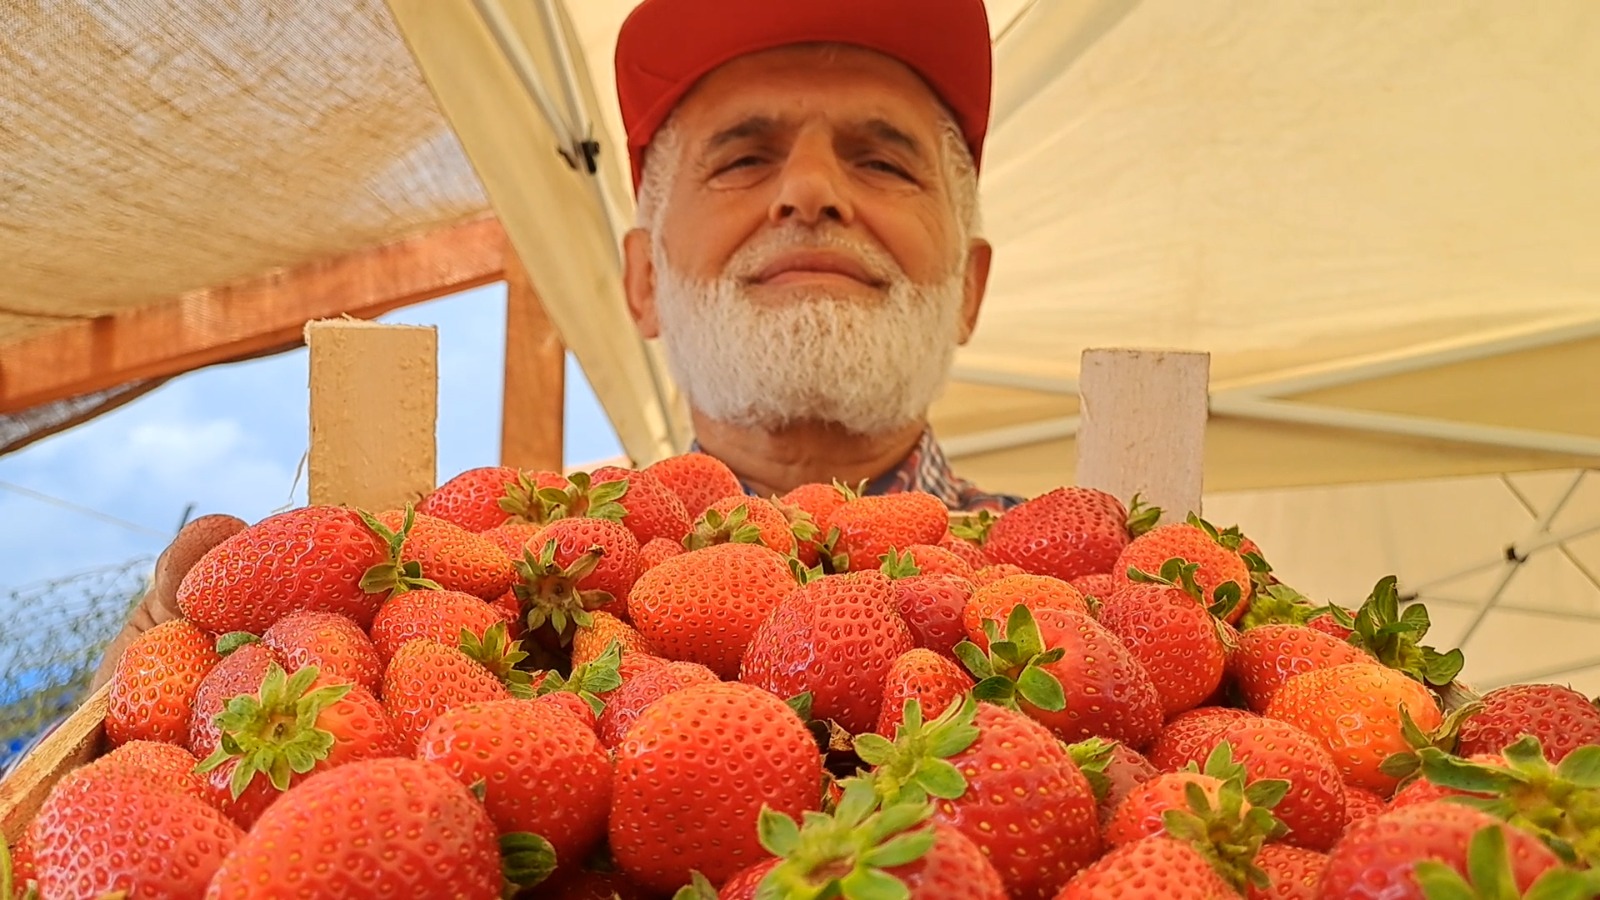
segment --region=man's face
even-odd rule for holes
[[[800,420],[825,421],[862,433],[882,433],[919,421],[941,388],[955,347],[970,335],[987,274],[988,246],[971,240],[957,215],[942,133],[943,114],[934,95],[908,68],[883,56],[854,48],[804,47],[742,57],[711,74],[680,104],[672,121],[677,140],[650,152],[672,153],[663,204],[649,233],[632,232],[627,239],[629,301],[645,337],[661,336],[674,370],[695,408],[717,420],[772,429]]]

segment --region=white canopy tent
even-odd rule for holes
[[[1297,585],[1343,598],[1390,570],[1419,585],[1523,538],[1530,518],[1505,484],[1558,482],[1600,462],[1600,394],[1589,391],[1600,356],[1600,61],[1600,8],[1587,1],[1252,5],[1231,0],[990,0],[997,97],[983,180],[984,221],[998,253],[982,322],[933,421],[961,470],[990,488],[1030,494],[1072,480],[1078,354],[1086,347],[1151,346],[1209,351],[1213,386],[1205,465],[1209,511],[1255,531]],[[186,293],[495,213],[633,459],[642,463],[681,448],[687,439],[680,400],[655,351],[636,338],[621,301],[615,242],[631,211],[611,75],[612,43],[632,0],[365,0],[337,7],[271,2],[240,7],[203,0],[79,1],[15,11],[0,49],[0,138],[0,393],[9,404],[21,375],[6,356],[65,322],[183,307]],[[1533,555],[1572,570],[1540,581],[1526,563],[1472,637],[1512,663],[1534,652],[1513,635],[1505,609],[1545,602],[1560,615],[1537,634],[1576,635],[1600,607],[1592,533]],[[1561,511],[1563,529],[1600,519],[1591,477]],[[1441,521],[1408,528],[1412,494],[1435,497]]]

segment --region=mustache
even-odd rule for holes
[[[873,241],[833,230],[822,230],[801,226],[786,226],[777,230],[762,232],[743,245],[730,259],[724,270],[726,275],[742,282],[754,279],[775,259],[785,253],[797,250],[828,250],[848,253],[876,281],[890,283],[907,279],[904,271],[889,253]]]

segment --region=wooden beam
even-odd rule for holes
[[[9,413],[139,380],[164,377],[257,354],[291,349],[302,344],[307,321],[341,315],[370,320],[390,311],[502,279],[505,234],[495,217],[486,216],[413,237],[250,281],[189,293],[170,301],[91,320],[67,324],[0,347],[0,413]]]
[[[505,278],[507,289],[506,331],[501,446],[501,465],[527,469],[561,471],[564,457],[565,381],[566,349],[518,256],[508,243],[505,255]]]
[[[110,688],[108,683],[89,696],[86,702],[35,747],[0,784],[0,831],[10,846],[14,847],[56,783],[70,771],[98,757],[105,748],[104,720],[107,713]]]
[[[437,330],[433,327],[381,324],[357,320],[338,319],[309,322],[304,329],[309,350],[310,432],[308,467],[308,499],[312,505],[347,505],[377,513],[417,502],[435,487],[437,406]]]
[[[1163,510],[1162,522],[1181,521],[1191,512],[1200,514],[1204,467],[1204,441],[1208,412],[1209,354],[1193,352],[1119,349],[1093,349],[1083,352],[1080,370],[1080,425],[1077,436],[1076,484],[1109,492],[1128,505],[1135,494]]]

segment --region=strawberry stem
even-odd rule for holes
[[[229,785],[234,800],[243,794],[258,774],[265,774],[276,790],[286,791],[293,774],[306,774],[327,757],[335,742],[334,733],[316,725],[322,711],[345,697],[353,687],[349,684],[328,685],[311,691],[320,670],[314,665],[302,667],[289,677],[277,662],[270,663],[258,694],[241,694],[230,699],[215,721],[222,731],[218,749],[195,769],[205,774],[233,758],[238,760]]]
[[[758,896],[812,897],[907,898],[906,885],[886,870],[911,863],[928,854],[938,836],[933,826],[922,827],[932,817],[933,807],[930,803],[895,803],[883,805],[870,780],[856,778],[843,781],[843,796],[833,813],[806,812],[803,825],[764,805],[758,823],[760,844],[781,860],[758,886]]]

